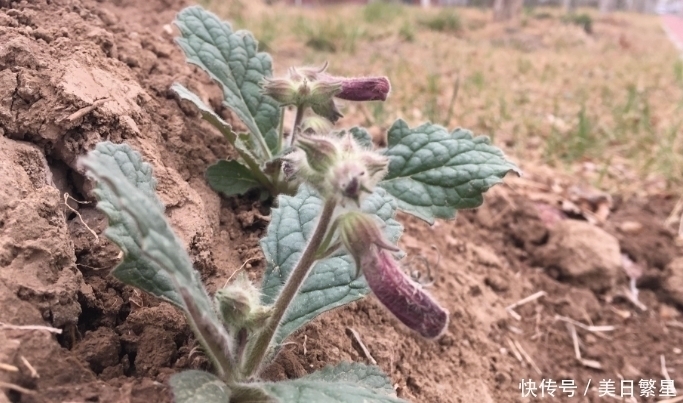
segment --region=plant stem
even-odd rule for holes
[[[280,108],[280,120],[278,130],[278,141],[276,154],[280,153],[282,150],[283,141],[284,133],[284,126],[285,108]]]
[[[265,140],[265,135],[268,133],[265,133],[262,135],[253,134],[253,136],[257,138],[258,142],[259,148],[261,148],[262,154],[264,161],[268,161],[268,160],[272,159],[272,154]]]
[[[277,191],[272,182],[261,170],[259,162],[254,159],[250,153],[242,149],[238,145],[238,136],[232,131],[231,127],[226,127],[222,125],[215,124],[213,121],[208,121],[220,130],[224,137],[228,140],[238,153],[258,181],[273,195],[277,194]],[[269,156],[271,152],[266,148]]]
[[[330,199],[325,202],[316,227],[306,247],[297,264],[291,273],[273,306],[272,314],[262,331],[258,335],[247,355],[242,373],[247,378],[253,376],[266,356],[269,347],[284,316],[314,264],[318,250],[324,239],[336,206],[336,200]]]
[[[301,106],[298,106],[296,112],[295,118],[292,130],[292,135],[290,141],[290,145],[294,145],[295,144],[296,136],[299,130],[299,127],[303,119],[305,108]]]

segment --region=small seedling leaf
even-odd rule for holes
[[[368,367],[364,365],[355,363],[343,363],[335,367],[329,367],[317,372],[299,379],[283,382],[261,384],[261,387],[284,402],[291,403],[317,402],[340,403],[408,403],[404,400],[397,398],[388,378],[382,374],[380,369],[376,367]]]
[[[169,381],[174,397],[175,403],[230,403],[230,389],[225,383],[215,376],[207,372],[194,370],[189,370],[173,375]]]
[[[222,86],[224,97],[224,104],[233,111],[253,135],[267,138],[272,130],[276,130],[279,122],[280,110],[277,102],[261,92],[260,84],[264,78],[272,76],[272,58],[266,53],[257,51],[258,43],[250,32],[242,30],[234,32],[229,23],[221,21],[216,15],[198,6],[184,8],[177,16],[175,22],[183,37],[177,38],[177,42],[184,51],[187,61],[200,67]]]
[[[254,188],[260,187],[260,183],[254,178],[250,170],[238,162],[234,160],[229,161],[225,160],[221,160],[207,169],[206,176],[209,185],[215,190],[222,193],[227,196],[241,195]]]
[[[267,266],[262,285],[262,303],[272,304],[299,259],[316,224],[324,201],[307,185],[302,185],[295,196],[278,196],[278,208],[272,209],[272,218],[266,236],[261,243],[267,262]],[[355,265],[351,257],[341,250],[327,258],[318,261],[289,308],[275,339],[275,343],[280,343],[290,334],[323,312],[344,305],[360,298],[369,293],[369,289],[363,277],[354,279]],[[375,214],[385,223],[385,234],[389,240],[396,243],[402,232],[402,225],[393,218],[396,210],[396,202],[382,189],[378,189],[362,201],[362,211]]]
[[[388,131],[388,147],[384,153],[390,160],[389,172],[380,185],[396,198],[399,208],[432,224],[436,218],[450,219],[455,217],[456,210],[477,207],[483,203],[483,193],[496,184],[502,182],[502,178],[510,171],[518,172],[518,168],[505,158],[501,150],[491,144],[486,136],[475,137],[467,130],[457,129],[449,133],[444,127],[429,123],[410,129],[405,121],[397,120]]]
[[[354,384],[378,391],[390,396],[395,396],[395,392],[389,379],[378,366],[368,366],[360,363],[350,362],[342,362],[335,366],[328,366],[305,377],[310,380],[318,380],[330,382],[344,382]]]

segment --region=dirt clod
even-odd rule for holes
[[[680,307],[683,307],[683,257],[679,257],[672,261],[666,268],[666,277],[663,286],[663,288],[667,294],[668,299]]]
[[[90,368],[97,374],[101,373],[104,369],[119,364],[121,348],[119,337],[113,329],[105,327],[101,327],[96,330],[86,333],[84,339],[79,342],[74,350],[77,355],[90,364]]]
[[[621,271],[621,258],[619,244],[616,238],[599,228],[586,222],[574,220],[564,220],[551,228],[548,244],[539,249],[535,258],[538,264],[550,270],[554,269],[558,270],[559,278],[571,283],[587,287],[597,292],[603,292],[613,288]]]

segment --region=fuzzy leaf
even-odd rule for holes
[[[229,161],[221,160],[207,169],[206,176],[209,185],[215,190],[222,193],[227,196],[241,195],[254,188],[260,187],[260,183],[254,178],[250,170],[238,162],[233,160]]]
[[[242,30],[235,32],[229,23],[221,21],[216,15],[197,6],[184,8],[177,16],[175,22],[183,36],[176,40],[184,52],[188,62],[195,64],[203,69],[216,81],[222,85],[224,96],[224,104],[233,111],[253,135],[260,136],[265,139],[271,130],[276,130],[279,120],[280,111],[277,101],[262,93],[260,85],[264,78],[272,76],[272,58],[266,53],[256,51],[258,43],[250,32]]]
[[[388,148],[383,153],[390,158],[389,172],[380,185],[396,198],[399,208],[432,224],[435,218],[451,219],[455,217],[456,210],[476,207],[482,204],[483,200],[482,194],[494,185],[502,182],[502,178],[510,171],[518,172],[518,168],[512,163],[506,160],[501,150],[491,144],[486,136],[473,137],[471,132],[461,129],[449,133],[444,127],[429,123],[410,129],[404,120],[397,120],[388,131]]]
[[[395,392],[389,379],[378,366],[368,366],[363,364],[352,362],[342,362],[335,366],[328,366],[305,377],[307,380],[320,380],[330,382],[345,382],[361,386],[378,391],[390,396],[395,396]]]
[[[108,142],[98,144],[95,150],[82,160],[88,163],[89,173],[98,178],[106,176],[116,183],[134,189],[130,194],[118,195],[116,189],[99,179],[95,190],[98,200],[97,208],[103,211],[109,218],[109,225],[104,234],[124,252],[124,260],[110,273],[124,283],[136,286],[152,294],[182,306],[182,300],[169,275],[143,256],[142,243],[142,236],[133,217],[118,207],[121,202],[129,202],[131,206],[139,206],[136,201],[141,200],[159,220],[165,220],[163,216],[164,206],[155,195],[156,181],[152,176],[152,167],[147,163],[143,162],[141,156],[126,145],[117,145]]]
[[[297,262],[317,222],[317,218],[323,205],[322,199],[306,185],[302,185],[295,196],[278,196],[278,208],[272,209],[272,218],[265,237],[261,243],[267,262],[267,266],[262,285],[262,301],[266,304],[272,304]],[[290,334],[323,312],[344,305],[360,298],[370,292],[363,276],[354,280],[353,275],[356,271],[352,258],[342,251],[318,261],[287,312],[275,340],[279,344]],[[382,189],[378,189],[364,200],[361,207],[363,211],[376,214],[386,223],[385,232],[387,238],[396,243],[402,232],[402,226],[394,218],[397,203]]]
[[[367,131],[366,129],[358,127],[354,127],[348,130],[361,147],[368,149],[373,149],[374,144],[373,143],[371,135]]]
[[[169,383],[172,389],[175,403],[230,403],[230,389],[225,383],[215,376],[207,372],[194,370],[188,370],[171,376]]]
[[[370,367],[360,364],[343,363],[335,367],[329,367],[299,379],[275,383],[267,383],[259,385],[264,389],[284,402],[291,403],[318,402],[335,403],[407,403],[406,401],[397,398],[388,378],[376,367]]]
[[[231,125],[224,120],[207,105],[195,94],[179,83],[174,83],[171,87],[172,91],[176,92],[180,99],[188,101],[194,104],[199,110],[202,115],[203,119],[210,123],[220,131],[233,146],[235,146],[241,154],[246,153],[250,154],[249,150],[243,142],[239,140]]]
[[[142,161],[140,154],[132,150],[128,145],[103,142],[78,162],[87,169],[87,174],[98,182],[94,192],[99,201],[97,205],[109,218],[109,226],[104,234],[124,251],[124,263],[112,271],[112,275],[124,282],[172,302],[185,310],[190,324],[209,357],[216,363],[220,374],[231,370],[230,355],[231,341],[215,312],[213,304],[201,282],[183,245],[172,230],[163,212],[163,206],[154,194],[154,180],[151,174],[151,166]]]

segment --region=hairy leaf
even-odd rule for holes
[[[196,272],[182,242],[176,236],[163,213],[163,206],[154,194],[154,181],[149,164],[142,162],[141,156],[127,145],[103,142],[78,162],[87,169],[87,174],[97,181],[95,193],[99,201],[97,206],[108,216],[110,224],[104,234],[120,247],[124,253],[124,262],[111,273],[118,279],[152,294],[166,299],[185,309],[189,322],[210,358],[218,365],[219,373],[225,374],[231,367],[231,341],[213,309],[213,305]]]
[[[253,176],[250,170],[238,162],[233,160],[231,161],[221,160],[207,169],[206,176],[209,185],[215,190],[222,193],[227,196],[241,195],[252,189],[260,186],[260,184]]]
[[[133,285],[182,307],[182,299],[173,284],[172,278],[144,256],[142,248],[143,236],[140,232],[136,219],[130,214],[120,208],[120,203],[127,203],[132,206],[139,206],[139,200],[153,212],[157,212],[156,218],[163,221],[164,206],[155,195],[156,181],[152,176],[152,167],[147,163],[143,162],[141,156],[126,145],[116,145],[108,142],[98,144],[96,149],[80,161],[87,165],[90,174],[98,180],[95,192],[99,201],[97,207],[109,217],[109,226],[105,232],[106,236],[120,247],[124,254],[124,260],[112,271],[112,275],[125,283]],[[126,186],[135,189],[129,194],[119,195],[121,186]],[[114,187],[100,178],[107,177],[119,187]],[[180,247],[181,253],[185,249]]]
[[[230,403],[230,389],[225,383],[215,376],[207,372],[194,370],[188,370],[171,376],[169,381],[174,397],[174,403]]]
[[[262,285],[262,299],[265,304],[272,304],[300,257],[317,223],[317,218],[322,208],[323,202],[316,192],[303,184],[295,196],[278,196],[278,208],[272,209],[272,218],[266,236],[261,243],[267,262],[267,266]],[[297,329],[323,312],[354,301],[370,292],[364,277],[354,279],[355,267],[352,258],[342,251],[317,262],[287,312],[275,340],[278,344]],[[378,189],[364,200],[361,207],[363,211],[375,214],[386,223],[385,234],[390,241],[396,242],[401,235],[402,227],[394,218],[397,203],[382,189]]]
[[[179,83],[175,83],[170,87],[181,99],[193,103],[199,110],[202,115],[203,119],[210,123],[220,131],[232,145],[236,148],[238,152],[246,158],[253,158],[249,149],[238,137],[233,130],[231,125],[224,120],[217,114],[196,95]]]
[[[381,392],[387,395],[395,396],[395,392],[387,375],[377,366],[368,366],[363,364],[352,362],[342,362],[335,366],[328,366],[307,376],[306,379],[311,380],[320,380],[330,382],[345,382],[358,385]]]
[[[184,8],[177,16],[175,22],[183,35],[176,40],[183,50],[188,61],[202,68],[216,81],[222,85],[224,96],[224,104],[231,109],[246,126],[251,133],[264,139],[272,136],[270,132],[276,130],[279,121],[280,110],[277,101],[262,93],[260,85],[264,78],[272,76],[272,61],[269,54],[257,51],[257,42],[250,32],[242,30],[235,32],[229,24],[220,20],[216,15],[197,6]]]
[[[366,129],[359,127],[354,127],[348,130],[348,131],[360,146],[363,148],[371,150],[374,145],[371,136]],[[346,133],[345,131],[342,131],[338,134],[342,135]]]
[[[395,397],[395,393],[388,378],[376,367],[370,367],[355,363],[343,363],[334,367],[329,367],[299,379],[275,383],[265,383],[260,386],[283,402],[292,403],[316,402],[339,403],[407,403],[406,401]]]
[[[482,205],[483,199],[482,194],[494,185],[502,182],[502,178],[510,171],[518,172],[517,167],[506,159],[500,149],[491,145],[487,136],[473,137],[471,132],[459,128],[449,133],[444,127],[429,123],[410,129],[404,120],[397,120],[388,131],[388,147],[384,154],[390,158],[389,172],[380,185],[396,198],[399,208],[432,224],[435,218],[453,218],[457,209],[472,208]]]

